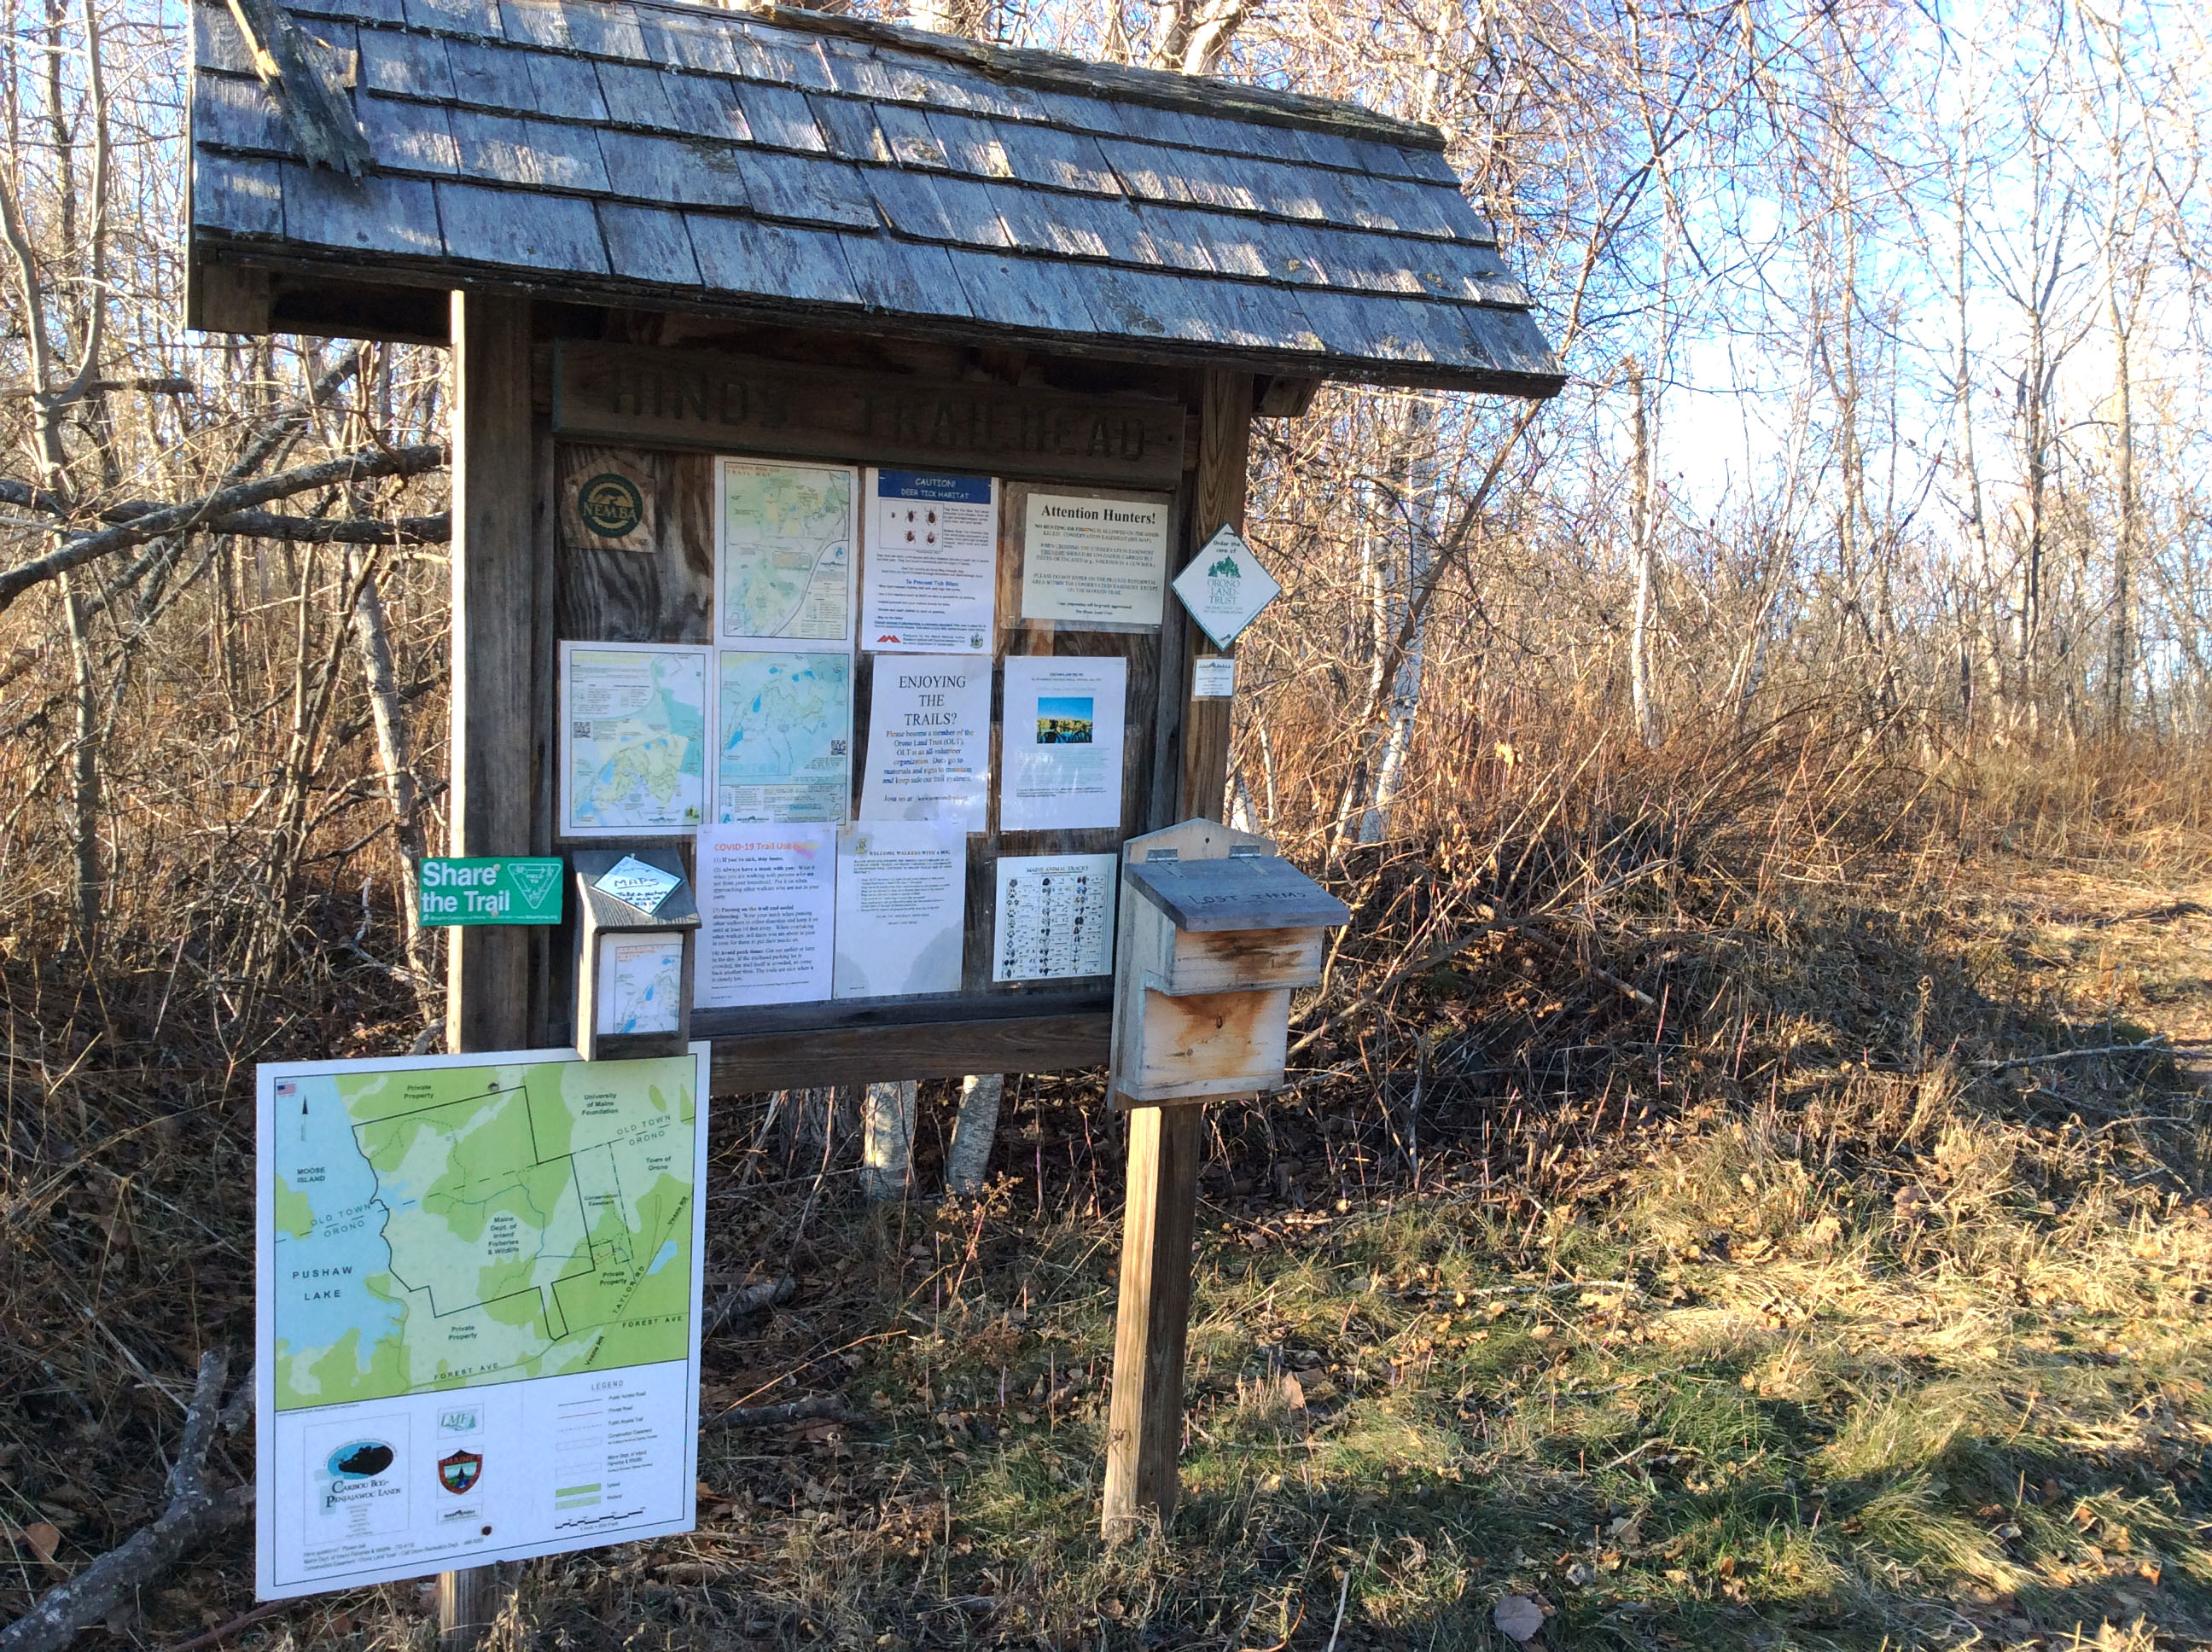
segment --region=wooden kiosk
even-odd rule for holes
[[[692,1006],[720,1090],[1102,1065],[1109,1054],[1111,970],[1011,976],[999,925],[1004,861],[1118,854],[1127,839],[1220,811],[1232,703],[1193,697],[1194,659],[1217,651],[1164,587],[1219,527],[1243,524],[1250,421],[1300,415],[1323,379],[1545,398],[1564,380],[1488,226],[1467,203],[1437,131],[1334,102],[988,46],[786,7],[729,11],[624,0],[236,0],[194,5],[189,322],[205,330],[361,337],[449,346],[453,393],[451,853],[542,855],[621,847],[694,853],[695,827],[577,838],[563,810],[563,665],[570,645],[723,647],[717,575],[723,459],[889,467],[993,481],[997,507],[994,619],[967,650],[992,676],[989,798],[967,835],[963,961],[942,991],[726,1007]],[[1119,806],[1076,826],[1008,826],[1000,787],[1008,661],[1121,662]],[[456,1052],[571,1042],[575,944],[565,932],[453,929],[448,1047]],[[1165,518],[1162,591],[1114,619],[1038,612],[1028,502],[1040,495],[1120,504]],[[844,636],[816,635],[850,663],[849,820],[860,810],[872,697],[894,662],[849,615]],[[1170,1108],[1152,1166],[1133,1166],[1132,1206],[1189,1182],[1193,1108]],[[699,980],[711,976],[716,918],[702,883]],[[879,545],[860,509],[859,599]]]

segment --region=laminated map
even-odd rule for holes
[[[857,495],[855,474],[849,467],[724,459],[718,463],[719,506],[716,589],[718,638],[726,642],[799,649],[824,643],[850,644],[854,596]]]
[[[726,650],[718,654],[717,749],[714,793],[715,823],[843,823],[848,812],[852,706],[850,657],[843,653],[786,653]]]
[[[256,1582],[261,1596],[273,1599],[688,1530],[694,1525],[706,1134],[707,1046],[695,1043],[688,1055],[585,1063],[566,1050],[264,1065],[257,1084]]]
[[[279,1411],[685,1357],[690,1297],[695,1066],[690,1059],[306,1074],[276,1080],[273,1139],[274,1375]]]
[[[562,643],[560,653],[562,745],[561,816],[562,835],[576,836],[687,832],[704,823],[708,651],[699,648],[646,645],[589,646]]]

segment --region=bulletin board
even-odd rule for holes
[[[831,1050],[840,1030],[912,1027],[932,1046],[903,1063],[912,1072],[1042,1068],[1103,1058],[1094,1028],[1109,1003],[1120,844],[1174,819],[1182,776],[1187,615],[1170,585],[1189,558],[1190,495],[1182,398],[927,380],[701,354],[566,343],[556,347],[544,466],[552,544],[550,835],[554,852],[632,845],[678,847],[690,867],[701,910],[691,1031],[720,1041],[781,1034]],[[574,996],[559,940],[545,952],[556,1017]],[[998,1050],[993,1032],[1019,1025],[1022,1048]]]

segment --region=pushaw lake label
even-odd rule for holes
[[[497,924],[553,925],[561,922],[563,907],[563,861],[558,858],[431,858],[421,861],[419,877],[421,921],[426,927]]]
[[[270,1600],[678,1533],[695,1526],[708,1046],[678,1057],[586,1063],[568,1050],[283,1064],[258,1068],[256,1245],[257,1592]]]

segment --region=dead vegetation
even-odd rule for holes
[[[1095,1536],[1119,1194],[1118,1137],[1092,1078],[1009,1080],[991,1189],[977,1201],[933,1200],[952,1096],[927,1095],[915,1200],[867,1207],[833,1149],[766,1122],[767,1097],[718,1102],[708,1292],[730,1305],[708,1346],[704,1438],[697,1536],[523,1568],[502,1644],[1466,1647],[1503,1644],[1491,1606],[1510,1594],[1538,1601],[1548,1644],[2184,1644],[2212,1638],[2203,1305],[2212,1276],[2205,1117],[2188,1062],[2206,1032],[2212,866],[2177,753],[2031,794],[2027,777],[1851,757],[1811,720],[1746,750],[1543,758],[1541,741],[1417,795],[1417,832],[1344,857],[1334,876],[1363,916],[1300,1019],[1294,1084],[1265,1105],[1217,1108],[1205,1175],[1183,1504],[1167,1532],[1109,1551]],[[364,971],[349,1014],[316,981],[217,1031],[199,993],[89,988],[25,948],[0,970],[11,1000],[0,1512],[15,1537],[9,1616],[158,1515],[202,1352],[250,1343],[250,1069],[224,1051],[404,1048],[416,1027],[411,993]],[[110,1632],[151,1647],[229,1625],[252,1606],[242,1535],[229,1535],[118,1607]],[[290,1607],[229,1631],[240,1645],[427,1646],[433,1619],[417,1591],[397,1587]],[[216,1438],[207,1460],[217,1491],[248,1475],[245,1443]]]

